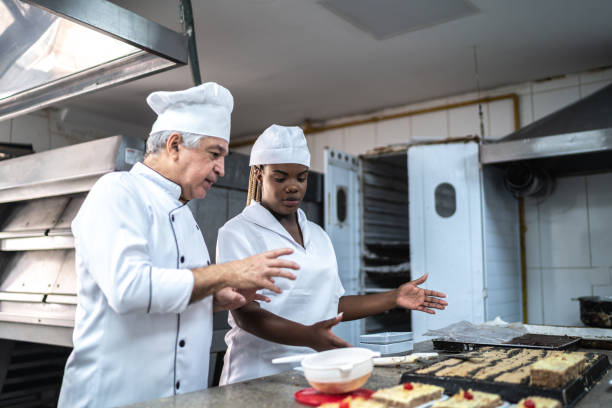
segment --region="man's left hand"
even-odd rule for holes
[[[426,281],[428,274],[425,274],[418,279],[406,283],[400,286],[397,290],[396,306],[403,307],[408,309],[417,310],[435,315],[434,309],[444,310],[448,303],[440,298],[444,298],[447,296],[444,293],[426,289],[419,288],[418,286]]]
[[[255,300],[268,302],[271,300],[266,296],[258,294],[256,290],[238,290],[230,287],[226,287],[215,293],[213,299],[213,311],[216,312],[224,310],[233,310],[241,307]]]

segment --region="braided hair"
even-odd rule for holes
[[[254,165],[250,167],[249,181],[246,206],[249,206],[253,200],[257,202],[261,202],[262,188],[262,183],[257,179],[258,172],[263,170],[263,166],[259,165]]]

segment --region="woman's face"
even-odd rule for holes
[[[280,215],[289,215],[296,212],[301,204],[305,194],[307,186],[308,167],[300,164],[273,164],[273,165],[263,165],[263,172],[260,171],[258,175],[262,184],[262,195],[261,202],[266,208]]]

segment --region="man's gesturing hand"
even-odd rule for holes
[[[281,256],[290,254],[294,251],[288,248],[284,248],[266,252],[236,261],[192,269],[194,284],[191,296],[190,303],[198,301],[225,288],[233,288],[238,289],[240,293],[223,292],[217,296],[216,302],[225,304],[221,307],[235,306],[242,301],[261,300],[267,300],[254,293],[241,291],[250,290],[268,289],[277,293],[281,293],[281,289],[273,283],[275,277],[287,278],[292,280],[296,279],[295,275],[283,269],[299,269],[299,265],[294,262],[277,258]],[[241,295],[245,299],[240,299]],[[231,299],[226,296],[230,295]]]
[[[240,260],[227,263],[226,265],[230,268],[227,276],[228,286],[238,289],[267,289],[277,293],[282,293],[281,289],[275,284],[273,278],[280,277],[293,280],[297,277],[292,273],[282,269],[299,269],[299,265],[292,261],[281,259],[277,259],[281,256],[291,254],[294,250],[287,248],[283,248],[269,251]]]

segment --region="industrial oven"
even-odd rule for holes
[[[478,141],[472,137],[461,140],[391,147],[357,157],[334,150],[326,151],[325,196],[325,225],[336,250],[341,278],[348,294],[367,294],[390,290],[425,273],[430,274],[424,287],[447,293],[450,306],[434,315],[397,309],[359,321],[342,323],[335,332],[353,344],[359,344],[359,335],[383,331],[412,331],[415,342],[424,339],[423,335],[428,329],[442,327],[458,321],[482,322],[499,316],[508,321],[521,321],[522,315],[518,202],[503,186],[503,171],[493,167],[480,167]]]

